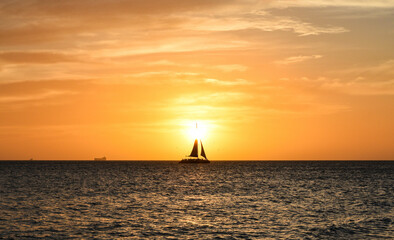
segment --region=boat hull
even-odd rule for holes
[[[199,159],[195,158],[196,159],[192,158],[185,158],[187,159],[183,159],[178,163],[210,163],[210,161],[205,159],[197,158]]]

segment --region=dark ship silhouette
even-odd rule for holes
[[[198,146],[199,144],[199,140],[196,138],[194,142],[194,145],[191,154],[180,161],[179,163],[210,163],[210,162],[207,158],[203,145],[201,140],[200,139],[201,149],[200,157],[199,154]],[[196,125],[196,130],[197,128],[197,123]]]

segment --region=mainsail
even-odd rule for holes
[[[190,157],[198,157],[198,139],[195,139],[194,145],[191,153],[189,156]]]
[[[205,153],[202,142],[200,139],[201,143],[201,156],[208,160]]]

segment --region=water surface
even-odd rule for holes
[[[180,238],[184,239],[209,238],[246,238],[350,239],[364,239],[389,238],[394,236],[393,220],[394,178],[394,162],[214,162],[210,164],[192,165],[168,162],[39,162],[0,162],[0,236],[6,238],[26,239],[37,238],[98,238],[102,239],[125,238]]]

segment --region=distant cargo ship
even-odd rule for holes
[[[106,161],[107,160],[105,156],[104,157],[94,158],[94,161]]]

